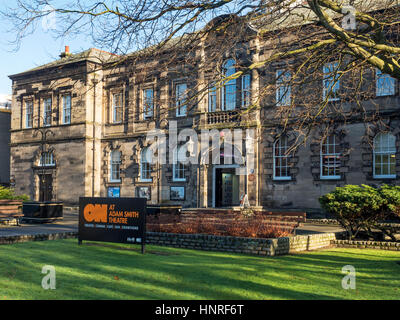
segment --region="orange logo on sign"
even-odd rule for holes
[[[88,222],[107,223],[107,204],[102,205],[98,204],[92,205],[94,204],[89,204],[85,206],[83,214],[86,221]]]

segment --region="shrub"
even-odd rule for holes
[[[355,185],[349,185],[342,187],[337,187],[334,191],[318,198],[322,208],[334,216],[342,227],[348,232],[350,240],[354,238],[358,235],[360,231],[364,231],[371,235],[373,228],[378,228],[380,222],[387,219],[391,216],[395,215],[399,216],[400,208],[400,187],[395,187],[384,185],[380,188],[375,188],[370,186],[364,185],[359,186]]]
[[[0,186],[0,200],[18,200],[29,201],[29,196],[25,195],[16,195],[14,189],[10,188],[5,188],[7,187]]]

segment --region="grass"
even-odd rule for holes
[[[153,246],[147,246],[147,254],[142,255],[138,246],[86,242],[79,247],[76,239],[54,241],[32,242],[0,246],[0,300],[7,299],[228,299],[400,299],[400,255],[396,252],[360,249],[332,249],[278,257],[259,257],[244,255],[179,249]],[[340,270],[346,265],[352,265],[357,269],[356,290],[344,290],[341,286],[343,275]],[[45,275],[41,273],[43,265],[53,265],[56,270],[56,290],[44,290],[41,286],[42,279]]]

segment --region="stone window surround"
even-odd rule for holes
[[[350,147],[347,141],[347,133],[345,129],[338,126],[330,128],[328,132],[324,131],[324,128],[320,128],[314,135],[310,144],[310,167],[311,173],[315,182],[329,182],[344,181],[346,178],[346,171],[348,167]],[[323,139],[331,135],[336,135],[336,143],[339,147],[340,155],[341,153],[339,173],[341,174],[334,178],[323,178],[321,174],[321,147]]]
[[[41,116],[42,118],[41,125],[45,127],[49,127],[54,125],[53,115],[54,111],[54,97],[53,93],[49,93],[44,95],[39,98],[39,115],[41,112]],[[45,125],[45,116],[46,112],[45,107],[45,101],[47,100],[49,99],[51,100],[50,109],[50,123],[48,124],[46,123]],[[42,106],[41,110],[40,107],[40,106]]]
[[[71,90],[67,90],[59,92],[58,97],[59,104],[58,108],[59,112],[59,125],[60,125],[64,126],[69,125],[72,123],[73,105],[72,103],[73,95]],[[66,96],[70,96],[70,121],[66,123],[65,121],[64,123],[64,106],[63,104],[65,95]]]
[[[216,87],[216,82],[213,75],[206,75],[205,81],[207,88],[206,113],[215,112],[221,112],[239,110],[247,107],[244,105],[242,88],[244,75],[250,77],[249,85],[250,97],[250,103],[252,99],[251,91],[253,82],[253,77],[251,73],[247,74],[243,74],[240,78],[235,79],[236,85],[236,101],[234,110],[223,110],[222,107],[224,100],[224,94],[225,84],[221,84],[220,87]],[[229,54],[224,54],[224,58],[222,63],[218,63],[216,67],[222,74],[225,63],[230,60],[235,60],[235,70],[238,71],[236,66],[241,65],[250,65],[249,61]],[[210,92],[215,88],[215,110],[210,111]]]
[[[152,83],[145,84],[141,86],[139,86],[139,119],[143,121],[151,121],[155,119],[156,113],[156,102],[155,104],[156,98],[156,92],[155,87],[156,89],[156,83],[152,82]],[[145,98],[144,93],[145,95],[145,90],[149,90],[150,88],[153,92],[152,101],[152,105],[153,109],[152,112],[152,116],[146,118],[145,115],[144,104]]]
[[[186,78],[180,78],[178,79],[174,79],[172,82],[174,96],[173,97],[173,107],[175,108],[175,112],[174,113],[176,117],[183,117],[187,116],[189,110],[188,109],[188,105],[187,103],[184,105],[186,110],[185,109],[185,113],[183,114],[178,113],[178,107],[177,86],[182,85],[186,85],[186,92],[189,91],[189,86],[188,79]]]
[[[371,125],[367,127],[364,135],[362,139],[362,146],[363,166],[365,175],[367,181],[383,181],[387,183],[396,180],[400,175],[400,128],[397,122],[393,124],[389,123],[378,125]],[[392,178],[373,177],[373,143],[375,136],[379,133],[384,133],[384,132],[392,134],[396,139],[396,177]]]
[[[336,174],[335,175],[323,175],[324,162],[323,160],[324,156],[334,156],[339,157],[339,161],[338,162],[335,158],[334,162],[336,163],[339,162],[339,166],[342,164],[341,163],[341,159],[340,161],[342,155],[340,147],[340,143],[339,146],[337,142],[338,136],[334,133],[326,135],[321,141],[320,144],[320,167],[321,165],[320,176],[321,180],[337,180],[341,178],[341,176]],[[324,154],[323,150],[324,146],[329,148],[329,146],[333,146],[335,151],[335,153],[331,153],[327,149]],[[329,139],[333,138],[333,141]],[[340,171],[340,167],[339,168],[339,172]],[[335,172],[336,173],[336,169]]]
[[[288,146],[294,144],[296,140],[295,134],[291,132],[286,133],[280,130],[274,130],[269,132],[263,131],[262,135],[264,138],[264,156],[263,154],[264,162],[264,168],[267,181],[271,181],[275,184],[283,184],[296,182],[296,177],[299,171],[298,165],[297,147],[294,154],[289,155],[288,159],[288,163],[290,175],[290,179],[274,179],[274,147],[275,143],[278,139],[284,135],[286,136],[288,140],[287,142]],[[268,165],[267,159],[271,159],[270,165]]]
[[[33,194],[35,199],[39,199],[39,175],[42,170],[47,174],[52,175],[53,201],[57,201],[57,178],[58,170],[57,164],[59,160],[55,151],[54,147],[50,147],[46,152],[52,153],[55,165],[53,166],[45,166],[43,167],[39,165],[42,153],[40,146],[33,155],[32,162],[32,171],[34,180],[33,187]]]
[[[110,171],[109,182],[112,183],[117,183],[121,182],[121,178],[117,179],[113,179],[113,165],[115,164],[119,165],[118,170],[118,175],[120,178],[121,172],[121,151],[118,149],[114,149],[110,151]],[[113,154],[116,152],[120,153],[119,154],[119,159],[118,163],[113,163]]]
[[[35,99],[33,95],[31,95],[24,97],[22,100],[22,121],[23,125],[22,128],[27,129],[32,129],[34,126],[35,105]],[[27,105],[28,103],[32,103],[32,112],[31,117],[32,125],[28,127],[27,124]]]
[[[107,124],[112,125],[119,125],[125,122],[125,111],[126,97],[125,99],[126,91],[126,87],[124,83],[123,85],[114,87],[108,89],[108,98],[107,96],[108,104],[108,113],[107,111],[108,119]],[[114,117],[113,116],[113,98],[115,94],[122,94],[122,118],[121,122],[113,122]]]
[[[124,154],[121,149],[121,143],[117,141],[114,141],[109,143],[105,146],[103,150],[102,169],[102,178],[105,186],[107,187],[110,185],[118,185],[122,184],[125,178],[125,174],[126,158]],[[111,152],[115,150],[120,152],[120,181],[113,181],[110,179],[111,175]]]
[[[374,75],[375,77],[375,96],[376,98],[385,97],[389,97],[396,96],[398,93],[398,87],[399,81],[396,80],[398,79],[394,79],[394,83],[393,94],[377,94],[379,93],[378,82],[379,79],[378,76],[380,70],[379,69],[375,69]],[[386,76],[391,77],[387,75],[381,73],[381,77],[385,77]]]
[[[290,154],[286,156],[279,155],[279,157],[276,153],[276,149],[277,143],[282,141],[282,139],[286,139],[285,142],[286,142],[285,149],[288,149],[289,147],[288,139],[287,135],[283,135],[281,136],[276,138],[274,143],[273,146],[273,180],[276,181],[282,181],[286,180],[287,181],[292,179],[290,171],[290,159],[291,155]],[[277,158],[286,158],[286,165],[284,166],[289,174],[284,176],[276,176],[276,162]],[[279,148],[282,149],[282,147]],[[283,165],[280,166],[283,167]]]

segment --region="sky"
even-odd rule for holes
[[[10,26],[2,19],[0,19],[0,95],[5,94],[11,94],[12,81],[7,76],[21,72],[52,61],[59,58],[59,54],[64,51],[66,45],[70,45],[70,52],[74,53],[81,52],[94,46],[89,40],[83,37],[79,38],[76,35],[72,38],[55,39],[49,30],[47,30],[40,24],[35,33],[23,39],[20,48],[17,47],[9,42],[15,39],[15,35],[9,32]],[[0,0],[0,10],[4,10],[6,6],[12,4],[12,0]]]
[[[15,34],[9,31],[12,27],[7,20],[0,16],[0,96],[12,94],[12,83],[8,76],[22,72],[50,62],[59,59],[59,55],[64,51],[65,46],[69,45],[71,53],[77,53],[95,47],[90,37],[87,37],[88,31],[84,34],[61,38],[55,38],[51,31],[51,27],[57,27],[57,22],[62,23],[55,18],[51,18],[39,22],[34,33],[22,39],[21,45],[17,49],[16,45],[11,43],[15,38]],[[15,6],[15,0],[0,0],[0,11],[7,11],[8,8]],[[68,6],[68,0],[55,0],[59,7]],[[225,10],[223,13],[230,12],[229,6]],[[107,48],[98,48],[108,51],[111,50]],[[131,51],[138,50],[133,47]],[[213,17],[210,15],[208,21]]]

